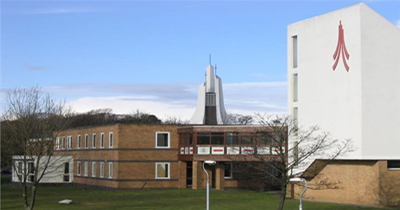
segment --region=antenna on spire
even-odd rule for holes
[[[209,65],[211,65],[211,54],[209,54]]]

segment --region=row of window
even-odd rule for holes
[[[155,165],[155,178],[158,179],[170,179],[170,163],[168,162],[157,162]],[[99,175],[97,175],[97,164],[96,162],[92,162],[91,169],[91,177],[95,177],[99,176],[100,178],[104,178],[105,167],[105,163],[100,161],[99,166]],[[88,177],[89,175],[89,162],[83,162],[83,176]],[[108,178],[113,178],[113,163],[109,161],[108,166]],[[82,164],[81,162],[77,162],[77,175],[81,176],[82,174]]]
[[[27,181],[31,182],[34,181],[34,176],[35,166],[33,161],[29,161],[28,163],[27,174],[26,172],[27,177]],[[24,173],[23,174],[24,170],[23,167],[23,163],[22,161],[18,161],[17,163],[16,161],[16,169],[17,175],[20,181],[21,181]]]
[[[33,161],[29,161],[28,164],[28,173],[26,174],[27,176],[27,181],[31,182],[34,181],[34,177],[35,165]],[[65,182],[69,182],[70,180],[70,171],[69,162],[65,162],[64,164],[64,168],[63,181]],[[17,165],[16,170],[19,180],[21,180],[23,176],[23,161],[17,161],[16,164]]]
[[[156,132],[156,148],[170,148],[170,133],[168,132]],[[62,150],[68,149],[72,149],[73,140],[72,136],[68,136],[66,137],[57,137],[56,142],[56,148],[57,150],[64,149]],[[83,148],[88,149],[89,147],[89,134],[85,134],[83,139],[82,140],[82,135],[77,135],[76,140],[77,138],[77,149],[79,149]],[[93,132],[91,140],[92,142],[91,147],[96,149],[97,145],[97,134]],[[101,132],[100,137],[100,143],[99,147],[104,149],[105,145],[105,134]],[[113,132],[109,132],[109,141],[108,148],[113,148]]]
[[[113,164],[114,163],[110,162],[108,164],[108,178],[113,178]],[[84,162],[83,175],[84,176],[89,176],[89,162]],[[104,178],[104,170],[105,172],[104,164],[105,166],[104,162],[100,162],[99,164],[100,170],[99,176],[100,178]],[[91,175],[91,177],[95,177],[97,176],[96,163],[97,162],[92,162]],[[77,162],[77,175],[81,176],[82,170],[81,172],[82,164],[81,162]]]
[[[73,140],[72,136],[68,136],[66,137],[57,137],[56,142],[56,148],[57,150],[64,149],[72,149]],[[77,149],[85,148],[85,149],[89,148],[89,134],[85,134],[84,137],[84,141],[82,141],[82,135],[77,135],[76,140],[77,138]],[[100,137],[100,143],[99,147],[104,149],[105,145],[105,134],[101,132]],[[97,137],[96,133],[92,133],[92,148],[96,148],[97,141]],[[109,132],[109,139],[108,146],[109,148],[113,148],[113,132]]]
[[[292,37],[292,62],[292,66],[293,68],[297,68],[298,66],[298,40],[297,35],[293,36]],[[298,75],[299,74],[295,73],[292,78],[292,94],[293,102],[297,102],[298,100]],[[296,137],[298,134],[297,130],[298,128],[298,108],[294,106],[293,111],[294,131],[295,131],[294,134]]]
[[[253,144],[262,145],[276,145],[281,143],[285,139],[282,139],[277,135],[273,133],[247,133],[229,132],[225,133],[219,132],[211,132],[207,133],[197,133],[197,145],[222,145],[226,144],[229,145],[255,145]],[[192,145],[194,144],[193,139],[193,133],[180,133],[180,146]]]

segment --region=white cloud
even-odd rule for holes
[[[400,19],[398,20],[397,21],[396,25],[399,29],[400,27]]]
[[[147,112],[155,115],[160,118],[165,118],[174,116],[183,119],[188,119],[194,111],[194,108],[190,108],[183,106],[173,104],[155,100],[150,101],[146,100],[141,100],[135,97],[125,96],[120,96],[116,97],[85,97],[70,101],[67,103],[70,105],[78,112],[84,112],[96,109],[109,108],[113,109],[113,112],[119,114],[127,114],[139,110]],[[133,99],[131,100],[125,100],[127,99]]]
[[[94,109],[111,108],[115,114],[129,113],[138,109],[150,113],[154,114],[160,118],[172,117],[173,116],[183,119],[190,119],[195,110],[197,99],[198,84],[188,83],[146,84],[116,84],[94,83],[87,83],[85,84],[67,84],[59,86],[50,86],[42,88],[44,91],[49,92],[58,97],[66,97],[69,104],[78,112],[86,112]],[[225,103],[225,107],[228,113],[250,114],[251,115],[257,112],[264,112],[278,114],[286,113],[287,109],[287,86],[286,82],[249,82],[247,83],[228,83],[223,85]]]

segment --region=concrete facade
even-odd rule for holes
[[[330,132],[335,139],[351,139],[355,149],[354,153],[348,154],[343,158],[358,159],[399,159],[400,138],[397,132],[400,121],[400,29],[382,17],[363,3],[289,25],[287,37],[288,43],[288,87],[289,114],[297,119],[299,128],[317,125],[324,131]],[[335,50],[339,48],[338,62],[336,68],[334,56]],[[350,57],[346,57],[345,47]],[[296,137],[292,137],[290,142],[294,142]],[[339,34],[343,28],[343,35]]]
[[[74,161],[73,156],[44,156],[40,158],[39,164],[37,164],[38,156],[27,156],[25,162],[23,156],[13,156],[13,162],[14,166],[12,169],[12,182],[23,182],[24,177],[28,178],[27,179],[27,183],[31,183],[33,181],[34,177],[33,171],[35,168],[38,169],[38,175],[44,174],[39,183],[72,183],[74,178],[74,170],[73,172]],[[26,161],[27,165],[24,164]]]
[[[306,172],[301,175],[309,180],[309,188],[305,195],[305,199],[326,202],[357,204],[379,206],[400,206],[400,175],[399,170],[388,169],[388,162],[400,163],[400,138],[397,133],[400,120],[400,29],[388,21],[364,4],[361,3],[350,7],[298,22],[289,25],[287,37],[288,49],[288,103],[289,113],[294,119],[300,129],[318,125],[322,131],[331,133],[333,139],[351,139],[354,151],[338,158],[310,176],[310,169],[326,161],[330,153],[326,151],[327,157],[312,157],[317,160],[308,165],[297,169],[298,172]],[[297,198],[301,190],[297,187],[288,188],[288,194]],[[296,134],[289,137],[289,147],[293,146],[297,139]]]

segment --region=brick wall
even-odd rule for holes
[[[383,206],[400,206],[400,170],[392,171],[387,169],[387,161],[369,160],[337,160],[325,166],[314,178],[308,180],[308,189],[304,195],[304,199],[325,202],[341,203],[362,205]],[[298,199],[303,189],[303,185],[288,185],[287,197],[290,197],[292,188],[294,188],[294,198]]]
[[[389,170],[387,167],[387,161],[379,161],[379,199],[380,205],[385,206],[395,206],[400,207],[400,170]]]
[[[73,129],[62,132],[60,136],[67,140],[67,136],[72,136],[72,148],[70,149],[64,146],[65,149],[56,150],[55,155],[73,155],[75,162],[75,169],[81,162],[81,175],[76,174],[79,170],[74,170],[74,183],[88,185],[92,185],[115,188],[179,188],[179,179],[178,148],[178,141],[177,126],[171,125],[125,125],[117,124],[109,126],[101,126]],[[170,141],[169,147],[165,148],[156,148],[156,132],[165,132],[169,133]],[[159,179],[156,178],[156,163],[169,163],[169,178]],[[113,174],[112,178],[108,178],[110,161],[113,165]],[[113,147],[109,148],[109,134],[111,131],[113,135]],[[86,133],[89,138],[89,147],[85,149],[84,142]],[[100,164],[104,162],[104,177],[100,177]],[[95,177],[92,177],[92,163],[96,162],[96,172]],[[88,161],[88,175],[84,176],[84,163]],[[100,147],[101,133],[104,133],[104,148]],[[77,142],[78,135],[81,135],[81,147],[78,149]],[[93,149],[93,134],[96,134],[96,147]]]

